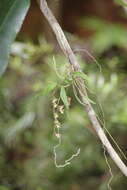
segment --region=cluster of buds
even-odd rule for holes
[[[53,106],[53,112],[54,120],[54,124],[55,128],[54,126],[55,130],[54,129],[55,133],[55,135],[58,139],[61,137],[61,133],[60,135],[59,130],[61,126],[61,124],[58,119],[59,119],[59,113],[63,114],[64,112],[64,105],[59,105],[59,99],[55,98],[54,98],[52,102]]]

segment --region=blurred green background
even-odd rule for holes
[[[62,138],[62,143],[57,152],[58,163],[61,164],[80,148],[81,150],[80,154],[72,160],[71,164],[63,168],[56,168],[54,162],[53,147],[57,144],[57,140],[54,134],[54,127],[52,103],[52,93],[44,95],[43,92],[48,83],[53,82],[60,82],[54,69],[53,62],[53,55],[55,58],[57,67],[60,75],[64,75],[64,67],[67,63],[57,44],[55,39],[46,23],[42,23],[42,32],[36,29],[41,27],[38,23],[37,16],[39,9],[37,11],[34,0],[24,25],[17,39],[12,46],[11,55],[8,68],[4,75],[0,78],[0,190],[94,190],[107,190],[110,177],[110,172],[105,159],[103,147],[95,133],[82,106],[77,101],[70,86],[67,90],[67,94],[71,100],[69,112],[61,116],[60,120],[62,124],[61,130]],[[64,2],[60,1],[55,1],[51,6],[64,29],[72,48],[75,52],[83,70],[89,77],[88,87],[91,99],[96,103],[94,107],[99,118],[114,138],[127,157],[127,28],[126,24],[127,20],[127,14],[126,10],[110,1],[81,1],[77,2],[67,1]],[[113,178],[111,184],[112,189],[119,190],[125,190],[127,186],[127,180],[121,173],[110,158],[105,152],[113,174]],[[33,11],[36,20],[31,21],[29,18]],[[123,161],[127,164],[127,160],[122,157]],[[113,143],[112,139],[108,136],[111,142]],[[60,93],[58,89],[57,95]],[[116,10],[116,12],[111,11]]]

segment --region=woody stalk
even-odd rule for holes
[[[106,149],[110,156],[117,166],[126,177],[127,177],[127,168],[117,153],[114,149],[109,141],[96,116],[96,114],[90,102],[88,101],[90,100],[84,97],[88,97],[84,82],[82,78],[78,77],[76,79],[76,87],[79,94],[83,103],[84,111],[86,111],[90,120],[92,124],[92,126],[96,132],[103,145]],[[68,60],[68,62],[70,65],[70,72],[72,72],[72,73],[76,71],[82,72],[81,68],[76,58],[76,57],[69,44],[59,24],[49,8],[47,4],[46,0],[38,0],[39,5],[41,10],[43,14],[47,20],[55,35],[58,43],[61,49]]]

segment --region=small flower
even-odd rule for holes
[[[60,138],[62,136],[58,133],[57,133],[54,135],[58,138]]]
[[[54,113],[54,116],[55,120],[59,117],[57,113]]]
[[[59,125],[60,127],[60,122],[57,120],[54,121],[55,126]]]
[[[54,98],[52,102],[54,105],[57,101],[57,98]]]
[[[64,112],[64,105],[60,106],[59,107],[59,111],[62,115]]]

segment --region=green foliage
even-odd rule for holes
[[[60,97],[64,104],[67,109],[69,108],[69,105],[67,96],[66,91],[64,86],[62,86],[60,92]]]
[[[17,189],[26,190],[50,189],[61,190],[77,188],[81,190],[88,189],[107,189],[107,185],[109,177],[109,171],[105,162],[101,145],[100,145],[88,119],[81,106],[75,98],[71,85],[73,80],[80,76],[86,83],[88,90],[90,90],[89,95],[95,103],[94,107],[98,116],[103,124],[103,114],[101,108],[102,105],[105,118],[106,126],[122,149],[126,153],[123,148],[126,147],[127,122],[126,73],[122,71],[118,72],[118,64],[114,65],[116,58],[122,60],[117,55],[109,61],[109,58],[102,60],[103,68],[102,74],[94,63],[88,64],[82,60],[82,67],[88,75],[82,73],[74,74],[68,81],[68,76],[66,61],[64,57],[58,53],[54,53],[51,46],[41,39],[41,45],[35,45],[29,42],[21,43],[14,43],[12,47],[13,55],[10,60],[9,69],[1,79],[0,84],[0,137],[1,141],[0,152],[0,180],[1,188],[9,190]],[[64,168],[59,169],[55,168],[53,156],[53,148],[57,140],[54,135],[53,118],[51,98],[55,91],[56,96],[61,98],[60,105],[64,104],[67,108],[69,107],[68,114],[60,114],[62,143],[58,150],[57,154],[58,162],[61,163],[79,148],[81,149],[80,155],[72,161],[70,165]],[[124,190],[127,184],[123,177],[120,177],[120,175],[108,156],[109,162],[112,168],[115,177],[112,182],[112,188]],[[53,57],[55,57],[56,65],[54,70]],[[14,51],[18,45],[19,52]],[[56,75],[61,73],[60,78]],[[68,96],[70,99],[68,103]]]
[[[15,0],[5,0],[0,2],[0,75],[4,72],[7,66],[10,52],[11,45],[20,29],[25,16],[28,10],[30,4],[30,0],[21,0],[23,1]]]
[[[105,162],[102,148],[98,142],[94,131],[82,107],[77,101],[74,95],[73,89],[71,87],[77,77],[81,77],[84,81],[88,90],[89,96],[93,99],[85,98],[93,104],[96,112],[103,126],[106,121],[106,126],[111,133],[115,138],[125,153],[127,128],[127,122],[126,73],[126,63],[123,59],[123,56],[126,61],[126,48],[127,40],[126,29],[122,26],[118,24],[112,24],[96,18],[82,20],[82,25],[94,31],[94,35],[90,39],[94,52],[101,57],[101,63],[104,73],[100,73],[97,67],[93,62],[89,64],[80,57],[80,61],[82,67],[87,75],[82,72],[74,72],[71,76],[67,64],[67,60],[59,53],[54,53],[52,46],[47,43],[43,38],[38,39],[40,44],[35,45],[31,42],[17,42],[12,45],[12,54],[10,60],[9,69],[0,80],[0,168],[0,190],[12,190],[16,189],[27,190],[34,190],[53,189],[57,190],[74,189],[80,190],[89,189],[107,189],[109,175],[109,171]],[[4,0],[0,5],[0,74],[3,73],[7,65],[11,44],[14,40],[20,28],[29,7],[30,0]],[[52,94],[61,99],[58,108],[65,106],[69,113],[60,115],[62,143],[58,151],[58,162],[63,163],[76,148],[81,148],[81,154],[71,162],[73,163],[65,168],[57,169],[53,161],[53,148],[56,143],[56,138],[54,137],[53,116],[52,106],[51,102]],[[111,165],[115,178],[112,182],[112,187],[117,190],[126,188],[127,182],[119,174],[112,164]],[[112,54],[112,47],[114,46],[118,48],[119,53],[114,55],[110,58],[102,55],[108,51]],[[117,1],[120,5],[125,5],[122,0]],[[107,155],[109,162],[110,164],[110,159]],[[124,68],[122,71],[121,64]]]
[[[88,27],[86,28],[90,29],[95,32],[94,33],[93,37],[91,39],[92,46],[95,52],[100,54],[105,51],[106,51],[113,46],[116,46],[120,48],[126,48],[127,41],[126,34],[126,30],[123,26],[119,24],[115,24],[107,22],[107,21],[96,18],[83,18],[81,22],[81,26]]]
[[[114,0],[116,3],[122,6],[126,7],[127,5],[127,4],[126,0]]]
[[[86,81],[90,80],[89,79],[87,75],[82,72],[74,72],[73,75],[74,79],[76,77],[80,77]]]
[[[57,83],[53,82],[49,82],[46,86],[42,91],[42,95],[46,95],[50,93],[50,92],[54,90],[57,85]]]
[[[0,185],[0,190],[8,190],[10,189],[2,185]]]

